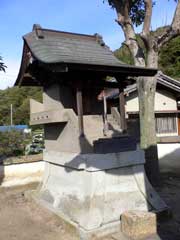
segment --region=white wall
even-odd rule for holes
[[[126,112],[135,112],[139,111],[139,104],[137,94],[137,92],[134,92],[132,93],[128,96],[125,98],[126,102],[126,107],[125,105],[126,109]]]
[[[177,110],[177,103],[175,97],[170,93],[166,91],[161,91],[157,90],[155,96],[155,111],[172,110]],[[135,93],[132,93],[128,96],[126,98],[126,110],[127,112],[131,112],[135,111],[135,112],[139,111],[139,105],[138,101],[137,92],[133,92]]]
[[[155,111],[170,110],[177,110],[177,103],[175,97],[171,94],[165,91],[157,91],[155,95]]]

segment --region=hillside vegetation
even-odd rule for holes
[[[33,87],[20,87],[22,88],[15,87],[11,87],[13,88],[8,88],[5,90],[0,90],[0,125],[10,125],[10,111],[11,103],[13,106],[13,124],[29,124],[29,99],[32,98],[36,100],[41,101],[42,97],[42,92],[41,88]]]
[[[159,65],[161,70],[166,74],[172,77],[176,78],[180,80],[180,36],[178,37],[173,39],[161,49],[160,55],[159,58]]]
[[[160,52],[159,57],[159,69],[165,73],[166,74],[172,77],[180,80],[180,36],[177,37],[173,39],[165,45],[163,47]],[[121,47],[114,52],[116,57],[120,59],[120,60],[132,65],[133,63],[133,59],[127,46],[126,45],[122,45]],[[138,35],[137,34],[137,39],[140,43],[143,48],[143,44]]]

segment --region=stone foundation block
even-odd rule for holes
[[[121,230],[123,233],[124,234],[131,239],[136,240],[144,239],[145,238],[150,236],[154,234],[156,234],[157,231],[156,214],[150,212],[140,211],[126,211],[128,212],[124,212],[121,216]]]

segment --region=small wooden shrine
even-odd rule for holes
[[[71,224],[77,227],[81,235],[95,233],[108,233],[119,230],[120,215],[127,210],[152,210],[161,211],[167,207],[150,185],[144,173],[144,153],[140,150],[135,141],[128,135],[124,107],[125,103],[123,89],[138,76],[154,76],[158,70],[138,67],[127,65],[119,61],[105,44],[101,36],[97,34],[91,35],[77,34],[44,29],[34,24],[33,31],[24,36],[24,46],[21,66],[15,86],[43,86],[43,104],[31,99],[30,106],[31,110],[30,121],[31,125],[43,124],[45,133],[45,144],[44,159],[46,166],[42,184],[37,193],[37,197],[48,207],[67,220]],[[106,101],[106,96],[101,91],[108,88],[119,88],[119,106],[114,107]],[[99,101],[99,94],[101,94],[103,101]]]

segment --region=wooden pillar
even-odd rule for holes
[[[83,115],[83,111],[82,96],[82,92],[80,88],[77,88],[76,93],[77,110],[78,116],[79,133],[80,136],[84,136],[84,130]]]
[[[103,92],[103,99],[104,113],[103,119],[104,121],[104,125],[103,132],[106,137],[108,130],[107,112],[107,102],[105,94],[105,92]]]
[[[120,87],[119,90],[119,103],[120,115],[121,119],[120,120],[121,124],[121,128],[123,132],[126,132],[127,130],[126,113],[125,110],[125,102],[124,91],[123,87]]]
[[[178,136],[180,136],[180,117],[178,113],[177,115],[177,119],[178,125],[177,123],[178,127],[177,125],[178,129]]]

